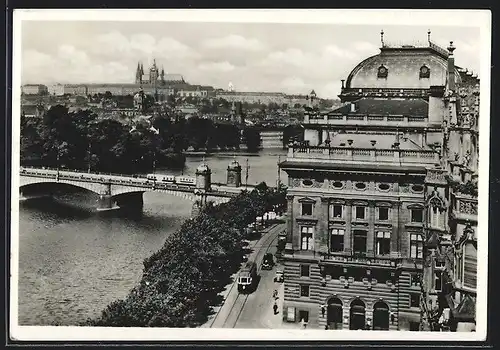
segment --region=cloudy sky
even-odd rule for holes
[[[454,41],[457,65],[479,72],[479,29],[460,27],[323,24],[225,23],[73,21],[22,21],[21,74],[22,83],[74,83],[133,82],[138,61],[142,61],[146,70],[155,58],[158,65],[163,67],[167,73],[181,73],[189,83],[226,88],[231,81],[237,91],[280,91],[290,93],[307,93],[314,88],[320,97],[334,97],[339,93],[340,83],[361,60],[379,52],[381,28],[385,33],[384,38],[386,42],[403,43],[426,42],[428,28],[432,30],[431,39],[446,48],[450,40]]]

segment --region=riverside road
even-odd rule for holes
[[[285,224],[277,224],[270,227],[264,231],[260,239],[256,242],[249,242],[253,250],[249,258],[257,263],[260,279],[257,289],[252,294],[239,294],[237,288],[237,273],[233,277],[234,282],[227,286],[223,294],[225,299],[223,305],[215,310],[215,313],[203,327],[218,328],[276,328],[281,322],[281,314],[273,315],[272,308],[274,300],[272,296],[274,289],[280,290],[281,284],[274,281],[274,276],[277,268],[276,266],[271,270],[262,270],[260,268],[264,255],[268,252],[275,254],[278,234],[285,229]],[[281,310],[281,304],[277,305]]]

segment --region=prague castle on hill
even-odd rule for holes
[[[186,82],[181,74],[166,74],[163,68],[159,69],[156,64],[156,59],[153,63],[146,74],[143,64],[139,62],[137,66],[133,83],[96,83],[74,84],[57,84],[48,86],[46,90],[51,95],[80,95],[84,96],[98,94],[102,94],[109,92],[114,95],[134,95],[142,89],[144,93],[158,96],[159,101],[163,99],[167,96],[176,92],[186,96],[207,96],[209,92],[214,90],[213,87],[208,86],[192,85]],[[40,90],[33,87],[41,85],[24,85],[22,91],[25,94],[36,94]]]
[[[46,86],[42,84],[27,84],[23,85],[21,90],[23,95],[42,95],[47,94],[55,96],[70,95],[89,96],[87,95],[104,94],[109,91],[112,95],[134,95],[142,90],[145,94],[156,96],[158,101],[165,100],[168,95],[175,95],[182,97],[219,98],[232,102],[238,102],[259,103],[266,104],[275,103],[280,105],[285,104],[292,106],[296,104],[303,105],[307,103],[309,95],[305,94],[296,94],[292,95],[279,92],[245,92],[235,91],[231,88],[227,90],[217,89],[211,86],[191,84],[185,81],[184,77],[180,74],[170,74],[166,73],[163,67],[159,70],[155,58],[150,68],[146,71],[142,62],[138,62],[135,72],[133,83],[93,83],[71,84],[57,84]]]
[[[307,322],[310,328],[328,329],[425,330],[475,331],[476,313],[477,241],[477,199],[479,124],[479,77],[455,64],[453,42],[446,50],[433,43],[428,32],[428,42],[423,45],[391,45],[384,42],[382,31],[380,53],[361,61],[342,82],[341,99],[345,106],[326,113],[307,112],[304,122],[304,142],[290,145],[288,158],[279,165],[288,175],[287,241],[284,255],[285,295],[283,309],[283,322]]]

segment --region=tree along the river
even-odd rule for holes
[[[243,137],[245,141],[248,151],[254,152],[258,151],[261,147],[261,138],[260,131],[254,128],[245,128],[243,132]]]
[[[21,117],[21,164],[56,167],[106,172],[134,173],[151,171],[153,166],[182,167],[186,157],[181,153],[190,147],[197,149],[222,150],[239,148],[240,136],[238,128],[234,125],[216,124],[206,119],[193,118],[186,120],[182,117],[172,123],[169,115],[158,116],[152,122],[136,121],[133,131],[131,126],[115,119],[101,118],[87,110],[72,112],[62,105],[57,105],[50,108],[41,119]],[[157,134],[150,129],[151,125],[160,132]]]
[[[227,203],[216,206],[209,206],[196,217],[186,221],[179,230],[168,237],[163,247],[144,261],[143,279],[132,290],[125,299],[116,301],[108,305],[96,319],[88,320],[85,324],[94,326],[137,327],[196,327],[206,322],[213,306],[221,302],[219,294],[230,281],[230,276],[237,271],[240,265],[245,246],[243,242],[248,233],[244,228],[283,198],[284,187],[278,190],[272,189],[263,184],[250,192],[244,192],[232,199]],[[286,203],[278,203],[283,207]]]

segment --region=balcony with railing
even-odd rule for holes
[[[359,148],[336,146],[338,147],[318,146],[291,146],[289,148],[287,161],[299,162],[304,161],[337,161],[354,162],[397,163],[430,164],[435,164],[439,162],[439,154],[432,150],[415,150],[392,148],[392,149],[368,148]]]
[[[478,208],[478,203],[477,199],[474,195],[458,192],[453,194],[453,214],[455,218],[459,219],[464,221],[477,222]]]
[[[370,257],[363,254],[355,254],[335,253],[329,252],[331,253],[322,254],[319,262],[326,263],[341,263],[344,265],[366,265],[368,266],[373,265],[396,268],[401,265],[401,258],[393,258],[389,256],[384,256]]]
[[[304,115],[304,124],[331,125],[349,125],[390,126],[420,126],[425,127],[428,122],[428,117],[424,116],[414,116],[392,115],[342,115],[338,114],[312,115]]]
[[[403,88],[405,89],[387,88],[382,89],[378,88],[343,88],[341,91],[341,96],[345,98],[360,97],[414,97],[427,98],[429,94],[429,89]]]

